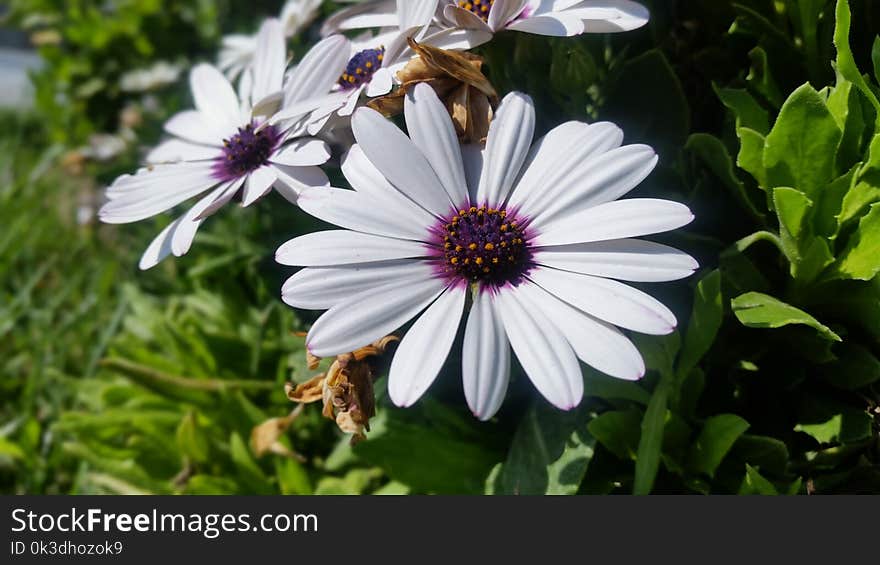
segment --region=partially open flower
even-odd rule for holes
[[[498,103],[497,92],[481,70],[483,61],[481,57],[466,52],[446,50],[419,43],[409,37],[408,44],[417,55],[396,75],[401,85],[395,92],[370,102],[368,106],[380,112],[387,117],[401,113],[404,108],[404,98],[407,92],[419,83],[427,83],[433,88],[451,116],[459,138],[462,143],[482,143],[486,138],[495,107]]]
[[[338,355],[327,372],[299,385],[287,382],[285,389],[289,399],[300,404],[323,401],[323,416],[334,420],[342,432],[352,434],[351,443],[354,444],[366,438],[364,431],[369,431],[369,419],[375,415],[375,401],[373,389],[373,373],[368,359],[383,354],[388,345],[399,338],[388,336],[372,344],[350,353]]]

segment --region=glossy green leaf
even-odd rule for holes
[[[628,460],[635,460],[639,442],[642,416],[640,411],[632,410],[612,411],[603,413],[591,420],[588,426],[589,433],[609,451],[621,459]]]
[[[857,232],[853,235],[834,266],[832,276],[838,278],[843,278],[867,281],[873,279],[880,270],[880,204],[875,204],[870,209],[869,213],[859,221]]]
[[[742,483],[738,492],[739,495],[775,495],[779,494],[775,486],[768,480],[761,475],[756,468],[746,464],[746,473]]]
[[[732,302],[733,311],[739,321],[747,327],[773,329],[791,325],[804,325],[814,328],[826,339],[834,341],[843,341],[837,334],[810,315],[799,309],[762,293],[752,292],[736,297]]]
[[[688,467],[692,472],[699,473],[709,476],[714,476],[716,470],[737,440],[749,427],[749,423],[738,416],[730,414],[720,414],[707,420],[692,447],[688,456]]]
[[[837,50],[837,67],[840,73],[848,80],[857,86],[878,111],[878,117],[880,117],[880,102],[875,94],[870,88],[858,68],[850,46],[851,11],[848,0],[837,0],[836,11],[836,25],[834,35],[834,43]]]
[[[838,147],[842,134],[825,101],[811,85],[805,83],[788,98],[782,108],[773,128],[766,138],[764,150],[764,166],[767,172],[768,187],[789,187],[799,190],[812,199],[834,178],[835,164],[835,152],[828,149]]]
[[[572,494],[576,493],[592,459],[596,441],[588,430],[589,414],[584,406],[570,412],[562,412],[540,401],[531,407],[518,427],[506,459],[496,474],[495,480],[488,486],[492,494]]]
[[[721,289],[721,271],[713,270],[703,277],[698,284],[694,296],[694,304],[676,369],[680,379],[687,376],[712,345],[722,322],[724,311],[723,299]]]

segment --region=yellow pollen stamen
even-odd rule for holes
[[[490,242],[491,243],[486,243],[484,247],[485,250],[490,251],[494,249],[495,248],[494,244]]]
[[[477,249],[477,245],[476,243],[472,243],[468,245],[468,249],[473,251]]]

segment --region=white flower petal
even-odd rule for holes
[[[285,106],[320,96],[328,93],[344,71],[350,55],[349,41],[344,37],[336,35],[324,39],[311,48],[291,73],[285,87]]]
[[[277,164],[289,166],[304,166],[323,165],[330,159],[331,153],[330,149],[326,142],[318,139],[310,138],[300,138],[286,145],[270,157],[270,162]]]
[[[461,150],[462,158],[470,202],[477,202],[477,194],[483,167],[484,152],[481,146],[475,144],[461,145]]]
[[[525,208],[533,212],[540,211],[554,200],[550,193],[555,194],[557,183],[575,175],[575,171],[581,163],[596,155],[600,155],[620,146],[624,136],[622,130],[613,123],[605,122],[590,124],[570,120],[551,130],[533,145],[530,151],[521,176],[517,182],[507,206],[520,209]]]
[[[386,68],[380,68],[375,72],[366,88],[366,95],[369,97],[373,97],[382,96],[389,93],[393,86],[393,77],[391,72]]]
[[[475,295],[468,318],[465,330],[462,357],[462,371],[464,392],[469,407],[475,416],[484,422],[496,414],[502,403],[507,390],[510,370],[510,348],[501,318],[496,310],[492,293],[484,291]]]
[[[264,165],[248,174],[242,197],[242,206],[246,207],[251,205],[264,195],[270,190],[277,179],[277,175],[274,168],[268,165]]]
[[[518,17],[528,3],[528,0],[495,0],[490,9],[488,16],[488,25],[492,30],[497,31],[502,29],[512,20]]]
[[[207,208],[226,192],[230,184],[234,184],[238,181],[232,181],[229,183],[225,183],[201,199],[181,217],[178,224],[171,235],[171,251],[175,256],[180,257],[188,252],[198,229],[204,220],[202,216],[203,211]]]
[[[485,29],[457,29],[453,28],[439,31],[424,37],[420,43],[448,50],[468,50],[484,44],[490,41],[493,36],[491,30]]]
[[[398,0],[397,5],[398,24],[401,31],[405,31],[414,28],[424,26],[432,21],[437,8],[438,0]]]
[[[427,248],[423,243],[412,241],[402,240],[345,230],[331,230],[307,234],[289,241],[281,246],[276,253],[276,261],[284,265],[297,266],[329,266],[389,260],[422,257],[426,256]]]
[[[200,161],[161,165],[138,171],[135,175],[124,175],[116,179],[106,192],[109,200],[99,211],[100,219],[106,223],[126,223],[138,221],[165,211],[217,185],[220,181],[215,178],[212,171],[213,163],[209,161]]]
[[[187,110],[174,115],[165,123],[164,128],[170,134],[195,143],[211,145],[218,148],[222,146],[222,142],[236,133],[237,127],[225,124],[211,122],[210,118],[195,110]]]
[[[514,92],[507,95],[500,105],[490,126],[487,140],[482,173],[477,193],[477,204],[497,207],[507,199],[510,190],[528,154],[533,137],[535,124],[535,113],[531,98],[521,93]]]
[[[290,202],[296,204],[299,194],[304,190],[308,188],[321,187],[329,187],[329,180],[323,170],[317,166],[295,167],[280,165],[273,165],[277,178],[274,187],[277,192]]]
[[[630,0],[586,0],[571,10],[571,14],[584,20],[586,33],[609,33],[630,31],[646,25],[650,18],[649,9],[638,3]]]
[[[686,205],[671,201],[655,199],[629,199],[605,203],[575,214],[565,216],[546,226],[533,240],[532,244],[538,247],[636,237],[669,231],[687,225],[695,218]]]
[[[517,290],[519,297],[529,304],[529,308],[539,309],[549,317],[565,337],[580,360],[601,372],[614,377],[626,380],[638,380],[645,375],[645,364],[638,350],[628,338],[611,325],[597,320],[550,294],[537,285],[531,284],[523,284]]]
[[[608,323],[627,329],[651,335],[665,335],[671,333],[677,324],[676,316],[664,305],[646,293],[617,281],[575,273],[539,267],[529,273],[529,278],[550,293],[577,308]]]
[[[138,265],[140,270],[147,270],[155,266],[160,262],[171,254],[171,237],[174,231],[179,224],[182,218],[178,218],[162,230],[151,243],[142,255]]]
[[[658,157],[651,147],[644,145],[627,145],[592,157],[579,163],[570,174],[552,179],[547,185],[547,195],[542,198],[541,206],[535,207],[529,206],[523,210],[530,218],[532,227],[539,231],[545,226],[551,226],[558,218],[577,217],[583,212],[598,205],[616,200],[629,192],[645,179],[655,167],[658,161]]]
[[[325,21],[321,30],[321,35],[326,36],[341,30],[347,30],[369,28],[398,27],[397,5],[395,0],[373,0],[369,2],[362,2],[342,9],[329,16]]]
[[[389,372],[388,393],[395,405],[408,408],[421,397],[435,379],[445,362],[456,336],[464,308],[466,293],[464,288],[449,288],[420,316],[402,339],[394,355]]]
[[[190,84],[196,108],[210,121],[226,127],[236,127],[241,125],[242,118],[239,100],[232,86],[223,74],[210,64],[199,64],[194,67],[190,74]]]
[[[368,290],[340,302],[322,315],[313,325],[306,338],[308,351],[319,357],[328,357],[353,351],[377,340],[393,332],[415,316],[436,298],[447,286],[440,278],[430,278],[417,282],[405,281]]]
[[[286,48],[283,30],[280,23],[277,19],[271,18],[264,21],[257,36],[257,45],[253,63],[253,83],[250,100],[254,103],[282,90],[284,73],[286,66]]]
[[[557,269],[633,282],[662,282],[678,280],[692,275],[699,265],[691,256],[674,248],[652,242],[635,239],[621,239],[608,241],[587,243],[564,246],[539,248],[534,252],[533,259],[536,263]]]
[[[314,310],[322,310],[330,308],[339,302],[359,293],[375,288],[404,281],[418,282],[433,277],[434,267],[429,263],[421,260],[400,260],[348,265],[341,267],[314,267],[302,269],[286,281],[282,288],[282,300],[292,307]]]
[[[464,206],[468,201],[467,185],[463,169],[460,146],[454,127],[446,109],[437,96],[433,88],[423,83],[417,85],[405,97],[405,116],[407,127],[413,142],[424,155],[446,191],[452,203],[458,206]]]
[[[469,11],[455,5],[449,4],[444,8],[444,17],[454,23],[456,27],[484,32],[492,33],[492,28],[477,15]]]
[[[182,161],[192,161],[214,159],[221,158],[223,155],[221,150],[217,147],[191,143],[178,139],[170,139],[163,142],[151,151],[146,158],[146,162],[151,164],[172,163]]]
[[[306,190],[300,193],[297,203],[302,210],[326,222],[351,230],[382,236],[419,241],[427,241],[431,235],[427,226],[413,222],[412,217],[407,214],[409,207],[394,207],[395,200],[382,201],[386,206],[379,206],[375,200],[353,190],[333,188],[316,188]]]
[[[496,302],[508,339],[523,369],[537,389],[550,402],[562,410],[570,410],[579,404],[583,395],[583,377],[576,355],[566,339],[544,312],[531,308],[519,296],[516,287],[501,288],[496,298]]]
[[[372,109],[360,108],[355,113],[352,119],[352,130],[359,145],[369,160],[397,189],[430,212],[439,216],[449,213],[457,204],[452,202],[434,171],[425,157],[412,141],[391,122]]]
[[[421,226],[426,229],[436,223],[436,218],[423,208],[405,196],[388,182],[388,181],[368,159],[359,145],[353,145],[345,157],[341,167],[344,175],[352,187],[358,192],[376,201],[376,205],[380,207],[398,211],[403,216],[409,217],[413,224]]]
[[[521,19],[507,25],[507,29],[539,35],[557,37],[570,37],[584,33],[585,26],[583,21],[573,14],[559,13],[549,13],[539,16],[535,16]]]

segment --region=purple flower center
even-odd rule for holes
[[[373,75],[382,65],[385,51],[384,46],[376,49],[368,49],[361,51],[354,55],[347,65],[345,71],[338,80],[339,85],[346,90],[357,88],[371,80]]]
[[[502,286],[508,283],[517,284],[532,266],[532,255],[524,220],[502,209],[471,206],[444,220],[437,232],[441,239],[443,269],[447,276],[472,282],[481,282],[496,286]]]
[[[225,179],[231,179],[238,178],[255,170],[266,164],[280,142],[280,136],[276,128],[270,125],[257,130],[253,122],[243,127],[239,128],[237,133],[230,138],[223,141],[223,156],[218,159],[214,169],[216,176]]]
[[[458,0],[458,6],[473,13],[482,19],[483,21],[488,23],[489,12],[495,0]]]

